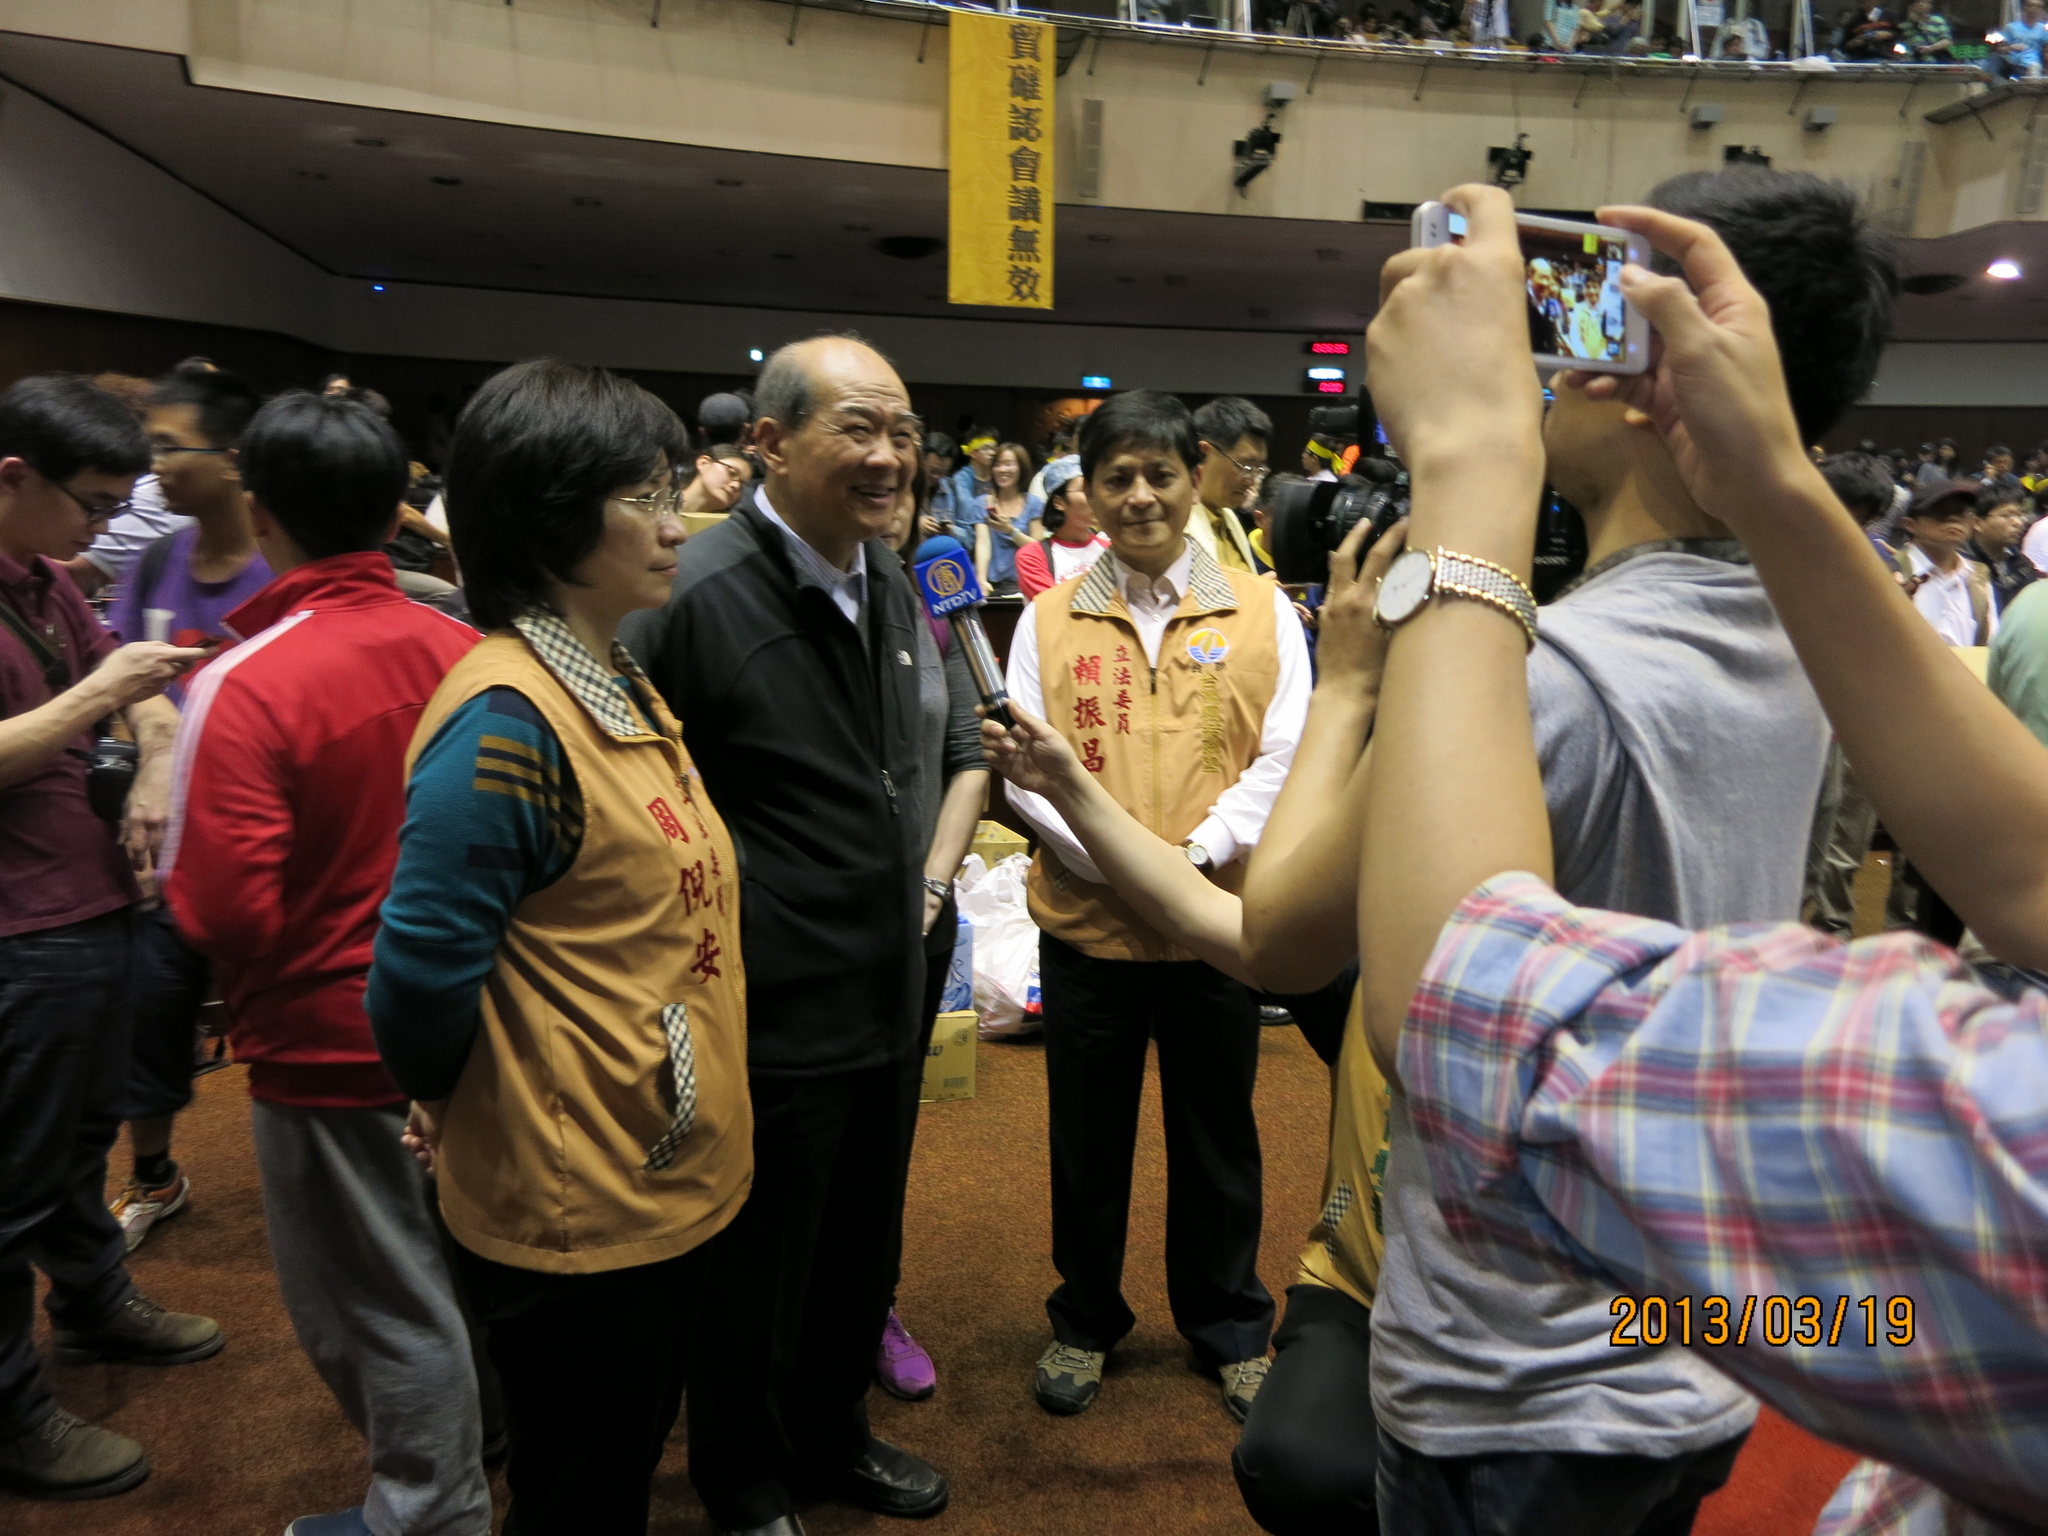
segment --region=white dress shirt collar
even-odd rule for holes
[[[802,538],[770,504],[763,486],[756,488],[755,501],[759,510],[783,535],[799,570],[825,589],[835,605],[850,622],[858,623],[860,610],[866,595],[867,572],[864,544],[856,544],[851,568],[843,570],[834,565]]]
[[[1165,629],[1179,607],[1188,587],[1195,552],[1192,541],[1184,539],[1181,552],[1165,572],[1155,578],[1129,568],[1111,551],[1101,557],[1112,564],[1110,574],[1125,604],[1151,665],[1156,668]]]

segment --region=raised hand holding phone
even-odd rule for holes
[[[1739,532],[1769,503],[1758,491],[1768,484],[1799,483],[1827,494],[1805,452],[1793,414],[1766,302],[1745,277],[1720,236],[1706,225],[1646,207],[1623,206],[1599,209],[1602,221],[1638,232],[1654,249],[1679,261],[1685,277],[1658,276],[1639,266],[1623,271],[1623,284],[1630,301],[1647,316],[1659,336],[1651,369],[1630,379],[1587,373],[1566,374],[1557,384],[1583,389],[1590,399],[1620,399],[1629,407],[1629,422],[1663,435],[1689,491],[1700,508]]]

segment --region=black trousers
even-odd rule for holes
[[[180,937],[166,907],[137,915],[135,928],[133,1053],[119,1114],[125,1122],[181,1113],[192,1101],[199,1017],[211,982],[211,967]]]
[[[1492,1536],[1501,1531],[1523,1536],[1688,1536],[1703,1498],[1725,1484],[1748,1431],[1691,1455],[1669,1458],[1623,1455],[1527,1452],[1447,1458],[1428,1457],[1407,1447],[1381,1429],[1376,1492],[1383,1530],[1406,1536]]]
[[[506,1475],[512,1499],[503,1536],[645,1536],[649,1517],[650,1484],[683,1399],[692,1334],[701,1316],[705,1247],[660,1262],[594,1274],[549,1274],[503,1265],[452,1244],[469,1307],[487,1331],[488,1351],[501,1386],[510,1446]]]
[[[46,1305],[59,1323],[89,1327],[107,1318],[133,1294],[122,1233],[105,1206],[106,1156],[117,1135],[130,1051],[132,914],[125,909],[82,921],[0,939],[0,1440],[40,1426],[54,1408],[33,1347],[35,1267],[52,1281]]]
[[[733,1225],[711,1242],[704,1316],[710,1320],[693,1353],[688,1400],[691,1478],[716,1525],[733,1529],[765,1524],[794,1511],[796,1490],[846,1470],[866,1451],[870,1438],[865,1400],[900,1263],[904,1196],[923,1066],[923,1055],[906,1053],[904,1060],[858,1071],[806,1078],[753,1077],[755,1177],[750,1199]]]
[[[1287,1291],[1287,1310],[1274,1339],[1276,1360],[1247,1417],[1231,1462],[1246,1508],[1261,1528],[1278,1536],[1378,1536],[1375,1489],[1378,1432],[1370,1392],[1370,1310],[1337,1289],[1299,1283]]]
[[[1041,975],[1050,1130],[1054,1264],[1063,1281],[1046,1303],[1056,1339],[1079,1348],[1108,1351],[1136,1322],[1121,1292],[1133,1159],[1148,1040],[1157,1039],[1168,1169],[1166,1256],[1168,1294],[1174,1320],[1205,1368],[1265,1355],[1276,1308],[1256,1272],[1262,1213],[1262,1167],[1253,1100],[1259,1042],[1257,1004],[1248,989],[1202,962],[1148,963],[1094,959],[1047,935],[1041,938]]]

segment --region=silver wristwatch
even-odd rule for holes
[[[1537,608],[1531,591],[1514,573],[1490,561],[1438,548],[1434,550],[1408,550],[1394,560],[1383,578],[1375,600],[1374,619],[1389,630],[1414,618],[1431,599],[1440,595],[1480,602],[1503,612],[1523,626],[1528,646],[1533,649],[1537,632]]]
[[[952,883],[935,877],[925,876],[921,880],[926,891],[943,902],[952,894]]]

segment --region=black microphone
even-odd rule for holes
[[[960,644],[985,708],[985,717],[1008,729],[1012,724],[1004,680],[979,614],[984,596],[964,547],[955,539],[933,538],[919,550],[936,549],[942,551],[914,566],[918,588],[929,613],[952,624],[956,642]]]

